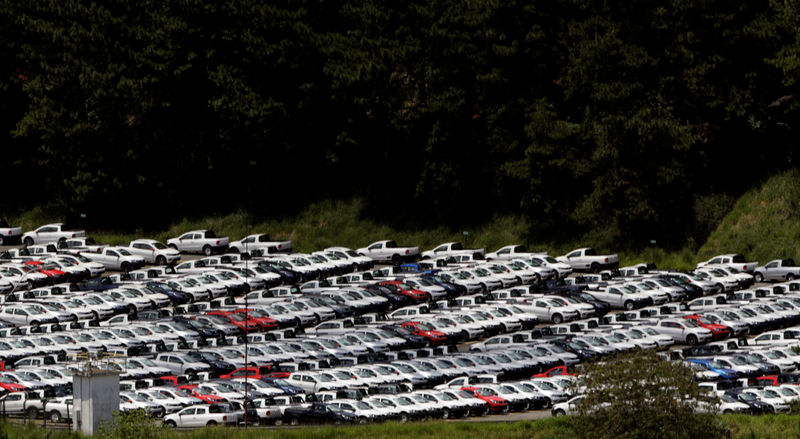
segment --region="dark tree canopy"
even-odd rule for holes
[[[707,232],[707,215],[696,215],[698,203],[724,201],[776,171],[792,167],[796,138],[800,6],[797,2],[675,1],[609,3],[585,0],[545,2],[456,0],[395,2],[372,0],[319,1],[287,0],[274,2],[243,0],[165,2],[120,0],[93,2],[74,0],[19,2],[0,0],[0,140],[3,145],[0,172],[6,182],[35,182],[0,199],[0,211],[18,211],[43,203],[67,216],[86,211],[93,219],[126,227],[152,226],[178,215],[242,208],[259,215],[281,215],[316,199],[364,197],[374,214],[401,221],[480,221],[495,212],[522,212],[531,218],[533,236],[567,236],[600,230],[604,239],[622,237],[633,243],[658,236],[664,241]]]

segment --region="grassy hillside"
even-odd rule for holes
[[[728,253],[742,253],[750,260],[757,260],[762,264],[776,258],[791,257],[800,262],[800,214],[798,210],[800,203],[800,171],[792,170],[772,177],[760,186],[749,191],[742,196],[699,250],[698,257],[703,260],[717,254]]]
[[[175,438],[198,439],[254,439],[258,438],[281,439],[303,439],[308,438],[331,439],[377,439],[408,438],[431,439],[491,439],[495,438],[546,439],[576,439],[569,417],[561,418],[549,418],[536,421],[506,422],[433,422],[400,424],[390,423],[361,426],[328,426],[297,428],[259,429],[205,428],[188,432],[176,432],[166,428],[148,432],[148,439],[170,439]],[[718,418],[729,430],[731,439],[768,438],[790,438],[800,436],[800,417],[796,415],[770,415],[762,416],[740,415],[723,415]],[[20,439],[81,439],[86,437],[77,433],[69,434],[65,431],[48,431],[32,424],[22,425],[0,422],[0,437]],[[123,438],[117,431],[101,438]],[[126,434],[124,438],[140,437],[135,434]]]

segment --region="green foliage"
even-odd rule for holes
[[[775,176],[766,181],[759,187],[749,191],[740,198],[698,252],[698,257],[703,260],[720,253],[742,253],[750,260],[758,260],[762,265],[773,259],[790,257],[800,262],[800,218],[797,213],[800,202],[800,170],[791,170]]]
[[[713,411],[717,402],[695,384],[693,371],[682,364],[660,359],[656,353],[648,350],[617,357],[608,361],[588,363],[581,375],[581,385],[585,385],[584,398],[578,402],[573,422],[573,426],[578,436],[586,439],[619,438],[722,438],[727,436],[727,430],[711,414],[698,414],[697,409],[700,404],[708,411]]]
[[[96,3],[69,0],[26,2],[0,1],[0,144],[6,145],[0,166],[4,182],[37,181],[30,190],[13,191],[0,199],[0,211],[13,213],[43,205],[69,220],[88,213],[87,224],[117,224],[127,230],[164,228],[179,216],[200,217],[241,210],[266,218],[291,217],[319,200],[360,198],[370,220],[410,229],[440,222],[447,231],[492,222],[495,214],[521,218],[512,228],[534,243],[590,241],[594,246],[642,249],[650,239],[657,239],[667,251],[682,251],[687,235],[702,243],[735,197],[766,176],[795,166],[800,40],[798,2],[739,2],[631,1],[621,4],[576,0],[546,2],[457,0],[393,2],[375,0],[254,2],[245,0],[163,2],[118,0]]]
[[[95,437],[102,439],[160,439],[169,437],[171,431],[166,427],[162,423],[159,419],[150,418],[144,410],[130,410],[132,411],[115,412],[111,421],[107,423],[102,421],[100,428]]]

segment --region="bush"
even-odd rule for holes
[[[578,437],[592,439],[646,438],[650,439],[665,438],[673,439],[702,437],[708,439],[728,437],[727,430],[713,415],[698,413],[698,407],[703,406],[705,411],[714,412],[718,402],[700,389],[693,380],[695,374],[680,363],[662,360],[653,351],[643,351],[619,357],[606,362],[587,363],[581,382],[585,387],[585,396],[577,405],[573,425]]]
[[[112,420],[107,423],[101,423],[99,430],[95,437],[103,439],[159,439],[167,437],[168,430],[160,421],[150,418],[144,410],[131,410],[133,411],[115,412]]]

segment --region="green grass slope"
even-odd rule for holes
[[[800,170],[790,170],[771,178],[759,187],[746,192],[735,204],[733,208],[723,219],[698,252],[698,260],[705,260],[717,254],[732,253],[743,253],[748,260],[756,260],[763,264],[773,259],[791,257],[800,262],[800,213],[797,208],[800,203]]]

